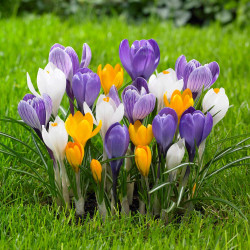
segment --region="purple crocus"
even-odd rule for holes
[[[137,88],[140,93],[143,91],[145,92],[145,90],[148,95],[149,91],[149,90],[147,82],[143,77],[137,77],[132,83],[133,86]]]
[[[119,95],[117,89],[115,85],[112,85],[109,91],[108,95],[115,103],[116,107],[118,107],[120,105],[121,101],[119,97]]]
[[[120,123],[116,123],[112,125],[111,125],[107,132],[106,133],[104,143],[106,152],[109,159],[120,157],[125,155],[129,144],[129,133],[127,128],[124,124],[123,127]],[[116,193],[117,179],[120,169],[121,166],[123,162],[123,159],[118,159],[120,160],[115,160],[110,162],[112,172],[113,182],[113,194],[116,201]]]
[[[140,92],[135,86],[131,85],[126,87],[123,91],[122,96],[123,104],[124,102],[125,115],[128,119],[130,123],[134,123],[137,120],[142,120],[148,115],[152,112],[155,106],[155,96],[151,93],[147,93],[147,90],[143,87],[142,86]]]
[[[46,126],[50,118],[52,111],[52,101],[50,97],[46,94],[42,94],[42,98],[34,96],[35,95],[30,94],[26,94],[23,99],[19,102],[18,107],[18,112],[23,121],[37,132],[39,136],[41,135],[42,125]]]
[[[152,39],[148,40],[138,40],[134,41],[130,49],[129,43],[127,39],[126,39],[121,42],[119,49],[119,54],[121,62],[123,66],[132,79],[133,80],[138,77],[144,77],[147,81],[157,67],[159,63],[160,59],[160,52],[159,47],[156,41]]]
[[[163,108],[155,117],[153,120],[152,124],[152,128],[154,136],[156,139],[160,153],[164,155],[165,156],[172,142],[177,128],[178,122],[178,117],[174,109],[170,108]]]
[[[175,65],[175,69],[177,76],[178,80],[183,79],[184,83],[183,89],[184,91],[187,87],[188,88],[192,91],[193,95],[194,99],[195,98],[199,95],[203,88],[206,89],[210,88],[217,79],[219,77],[220,69],[218,63],[214,61],[210,63],[203,66],[202,66],[200,62],[194,59],[188,62],[187,61],[185,56],[181,55],[177,60]]]
[[[213,120],[212,115],[208,112],[206,116],[200,111],[196,110],[192,107],[190,107],[183,113],[180,120],[179,129],[180,134],[181,138],[184,138],[185,140],[186,147],[189,155],[189,160],[191,163],[194,159],[195,155],[195,150],[196,150],[195,146],[199,147],[199,146],[203,140],[205,140],[211,131],[213,126]]]
[[[77,73],[73,76],[72,83],[72,87],[73,93],[77,101],[78,107],[79,108],[82,113],[83,111],[83,103],[86,102],[89,107],[91,107],[98,96],[99,94],[101,85],[99,76],[95,73],[93,73],[90,69],[86,68],[81,68],[83,69],[79,69]]]

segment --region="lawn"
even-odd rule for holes
[[[215,24],[204,28],[189,26],[181,28],[175,28],[171,23],[152,20],[135,23],[128,23],[124,20],[115,18],[95,20],[90,19],[78,21],[72,18],[66,21],[61,21],[53,16],[45,16],[39,17],[29,16],[25,18],[0,20],[0,117],[6,116],[18,118],[17,107],[18,102],[28,91],[26,80],[27,71],[35,84],[38,67],[44,68],[47,63],[49,50],[54,43],[58,42],[66,46],[72,46],[80,57],[83,43],[87,42],[91,48],[93,57],[90,66],[91,70],[96,71],[98,65],[109,63],[113,65],[120,62],[118,51],[120,41],[125,38],[132,42],[137,39],[148,39],[153,38],[158,42],[161,52],[161,59],[158,69],[162,70],[173,67],[178,56],[184,53],[188,60],[194,58],[203,63],[218,61],[221,70],[220,75],[214,87],[224,87],[229,98],[231,106],[225,118],[214,129],[207,143],[208,147],[206,157],[213,155],[218,147],[224,148],[234,142],[239,141],[247,136],[237,136],[249,133],[249,96],[250,62],[248,56],[250,52],[249,38],[250,34],[250,28],[241,29],[233,25],[222,27]],[[84,222],[75,220],[73,211],[67,216],[56,208],[47,190],[42,184],[25,175],[7,169],[10,167],[21,170],[29,169],[25,165],[20,163],[17,159],[0,154],[0,248],[36,249],[53,248],[61,249],[76,248],[140,248],[155,249],[159,248],[180,249],[246,249],[250,246],[249,226],[248,222],[242,218],[240,214],[225,204],[206,201],[199,203],[200,211],[193,212],[188,218],[165,225],[160,221],[137,215],[133,217],[110,218],[104,225],[98,216],[91,219],[88,215]],[[250,199],[249,170],[246,166],[238,166],[225,171],[216,176],[205,187],[202,194],[220,197],[233,203],[249,218]],[[17,137],[32,145],[31,139],[24,129],[9,123],[0,122],[0,131]],[[22,145],[14,143],[4,137],[0,136],[0,142],[5,144],[19,152],[24,152]],[[233,154],[223,160],[223,165],[243,156],[249,155],[249,150]],[[235,139],[226,143],[212,144],[218,141],[235,135]],[[39,160],[30,152],[25,157],[35,160]],[[125,82],[129,81],[129,75],[125,75]],[[65,95],[63,102],[66,106],[67,100]]]

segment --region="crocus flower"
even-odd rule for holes
[[[100,131],[102,125],[102,121],[100,121],[97,127],[93,130],[93,119],[92,115],[88,113],[87,112],[85,116],[79,111],[77,111],[74,115],[70,114],[65,123],[65,126],[68,133],[74,140],[75,141],[82,144],[84,148],[87,141],[94,136]]]
[[[178,90],[175,90],[172,95],[171,97],[171,101],[169,102],[166,94],[164,94],[164,102],[166,107],[169,107],[175,110],[177,114],[178,118],[178,121],[180,121],[180,118],[183,112],[189,107],[194,105],[194,101],[192,97],[192,91],[191,93],[190,89],[187,89],[181,94],[182,93]]]
[[[138,40],[134,41],[130,49],[129,43],[127,39],[126,39],[121,42],[119,49],[119,54],[121,62],[123,66],[132,79],[133,80],[139,77],[144,77],[147,81],[153,72],[154,72],[158,65],[160,60],[160,52],[159,47],[156,41],[152,39],[148,40]]]
[[[167,69],[160,73],[153,74],[149,79],[148,88],[149,86],[149,91],[155,95],[157,99],[158,103],[158,107],[157,110],[160,111],[164,106],[163,98],[164,94],[165,93],[168,100],[170,100],[172,93],[176,90],[177,90],[181,91],[183,87],[183,81],[182,79],[178,80],[175,71],[172,69]]]
[[[196,110],[192,107],[190,107],[183,113],[181,119],[180,118],[179,130],[181,138],[184,138],[185,140],[186,147],[188,151],[189,156],[189,160],[192,161],[194,160],[195,152],[195,146],[199,147],[202,141],[205,140],[211,131],[213,126],[213,119],[210,113],[208,112],[206,116],[200,111]]]
[[[228,110],[229,106],[229,100],[225,92],[224,88],[216,88],[214,89],[210,89],[206,94],[203,99],[202,108],[203,106],[203,112],[205,112],[209,111],[209,112],[213,117],[213,124],[214,126],[224,117]]]
[[[59,69],[52,63],[48,63],[44,70],[39,68],[37,76],[37,86],[41,95],[45,94],[49,95],[52,101],[52,113],[55,117],[56,116],[63,96],[65,91],[66,85],[66,81],[64,73]],[[29,74],[27,72],[27,80],[28,86],[31,92],[36,96],[40,96],[35,90],[30,78]]]
[[[121,101],[118,94],[117,88],[114,86],[116,85],[112,85],[109,91],[108,97],[110,97],[115,103],[117,107],[120,105]]]
[[[160,153],[162,153],[165,155],[173,140],[176,130],[178,122],[178,117],[174,109],[168,108],[163,108],[155,117],[153,120],[152,125],[153,132],[154,136],[155,137],[160,150]]]
[[[145,89],[143,87],[139,93],[139,90],[135,87],[131,85],[127,87],[123,91],[122,95],[122,99],[124,104],[125,111],[125,115],[128,119],[130,123],[134,123],[137,120],[142,120],[154,110],[155,104],[155,96],[151,93],[147,94]]]
[[[129,133],[127,128],[124,124],[123,126],[119,123],[114,123],[108,130],[105,136],[105,144],[104,142],[106,152],[109,159],[114,158],[120,157],[125,155],[129,144]],[[123,158],[119,160],[115,160],[110,162],[111,167],[112,171],[113,177],[115,180],[117,178],[120,168],[123,162]]]
[[[175,65],[175,69],[177,76],[178,79],[183,79],[184,81],[184,85],[183,89],[189,88],[192,91],[194,99],[202,91],[203,87],[206,89],[210,88],[212,84],[216,81],[219,75],[220,69],[218,63],[214,61],[210,63],[203,66],[202,66],[200,62],[194,59],[188,62],[187,61],[185,56],[181,55],[177,60]]]
[[[151,151],[149,147],[147,146],[137,146],[135,152],[135,160],[137,167],[140,172],[142,176],[147,177],[149,173],[151,163],[152,159]]]
[[[84,150],[83,145],[77,142],[68,142],[66,148],[66,157],[69,163],[72,167],[75,172],[78,173],[79,171],[79,167],[82,163],[82,162],[84,155]]]
[[[118,89],[122,86],[123,80],[123,70],[119,64],[115,64],[117,65],[113,68],[110,64],[105,65],[105,66],[102,70],[102,66],[101,64],[98,66],[97,73],[99,76],[101,81],[101,85],[104,91],[105,95],[107,95],[108,94],[111,87],[113,84]]]
[[[91,108],[92,106],[99,94],[100,90],[100,80],[98,75],[94,73],[89,69],[85,68],[80,70],[73,76],[72,83],[72,85],[73,93],[77,101],[78,107],[82,113],[83,111],[83,103],[86,102]]]
[[[151,126],[149,123],[147,127],[146,127],[138,120],[133,124],[135,125],[131,124],[129,126],[129,132],[130,138],[134,145],[137,146],[146,146],[150,144],[153,138],[152,124]]]
[[[52,110],[52,101],[50,97],[46,94],[42,94],[42,98],[34,96],[35,95],[30,94],[26,94],[23,99],[19,102],[18,107],[18,112],[23,121],[31,127],[38,133],[40,137],[40,133],[43,125],[46,126],[50,118]]]
[[[106,133],[110,126],[115,123],[121,121],[124,115],[124,106],[121,102],[118,107],[116,105],[112,98],[108,97],[104,95],[100,95],[97,102],[96,107],[96,120],[94,117],[91,110],[90,109],[86,103],[84,103],[84,111],[85,113],[89,113],[92,115],[94,123],[95,124],[97,125],[101,121],[102,122],[101,133],[102,138],[104,139]]]
[[[50,148],[53,152],[57,160],[62,161],[64,161],[63,160],[65,156],[65,150],[68,140],[68,136],[67,131],[66,131],[64,122],[57,116],[54,122],[50,122],[48,132],[47,131],[43,125],[42,128],[42,135],[44,142],[48,148]]]
[[[90,167],[93,177],[95,181],[100,183],[101,182],[102,174],[102,167],[99,161],[94,159],[93,158],[90,164]]]
[[[185,141],[184,139],[180,139],[178,142],[173,144],[169,149],[166,156],[166,167],[169,169],[171,169],[177,166],[181,163],[185,153]]]
[[[137,88],[138,91],[142,94],[146,93],[148,94],[150,92],[149,89],[147,82],[145,79],[141,77],[137,77],[132,83],[133,86]]]

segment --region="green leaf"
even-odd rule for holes
[[[195,166],[199,166],[197,164],[190,162],[186,163],[183,163],[169,170],[168,170],[162,174],[167,174],[176,170],[183,167],[190,165],[190,166],[194,165]]]
[[[111,161],[123,159],[127,158],[131,158],[135,156],[136,155],[127,155],[123,156],[115,158],[108,159],[104,161],[101,161],[100,163],[101,165],[107,163],[111,162]]]
[[[149,194],[151,194],[164,187],[168,185],[171,185],[175,183],[171,182],[166,182],[161,184],[160,184],[154,188],[149,191]]]

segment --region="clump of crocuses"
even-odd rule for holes
[[[140,213],[148,213],[166,218],[166,213],[174,212],[176,207],[185,209],[182,199],[186,202],[196,194],[197,180],[192,173],[197,170],[202,171],[202,162],[206,141],[214,127],[225,115],[229,107],[229,101],[224,88],[210,88],[218,80],[220,69],[217,62],[203,64],[193,58],[188,63],[184,54],[178,57],[175,64],[175,70],[166,65],[160,65],[167,68],[161,72],[156,70],[160,62],[160,48],[154,39],[133,41],[132,45],[125,39],[120,43],[119,54],[122,66],[117,62],[114,67],[106,61],[100,62],[96,65],[90,65],[92,54],[89,44],[84,43],[80,62],[75,49],[57,43],[52,46],[48,54],[48,64],[37,71],[37,91],[27,73],[27,82],[31,94],[26,94],[18,105],[18,113],[25,124],[38,135],[48,152],[43,159],[52,160],[54,167],[47,167],[49,186],[53,190],[52,194],[59,205],[71,210],[72,206],[81,217],[85,212],[86,197],[89,192],[95,192],[98,210],[103,220],[108,216],[119,211],[128,215],[130,214],[131,205],[139,204],[138,209]],[[69,105],[64,107],[61,100],[67,92]],[[125,79],[130,83],[125,83]]]

